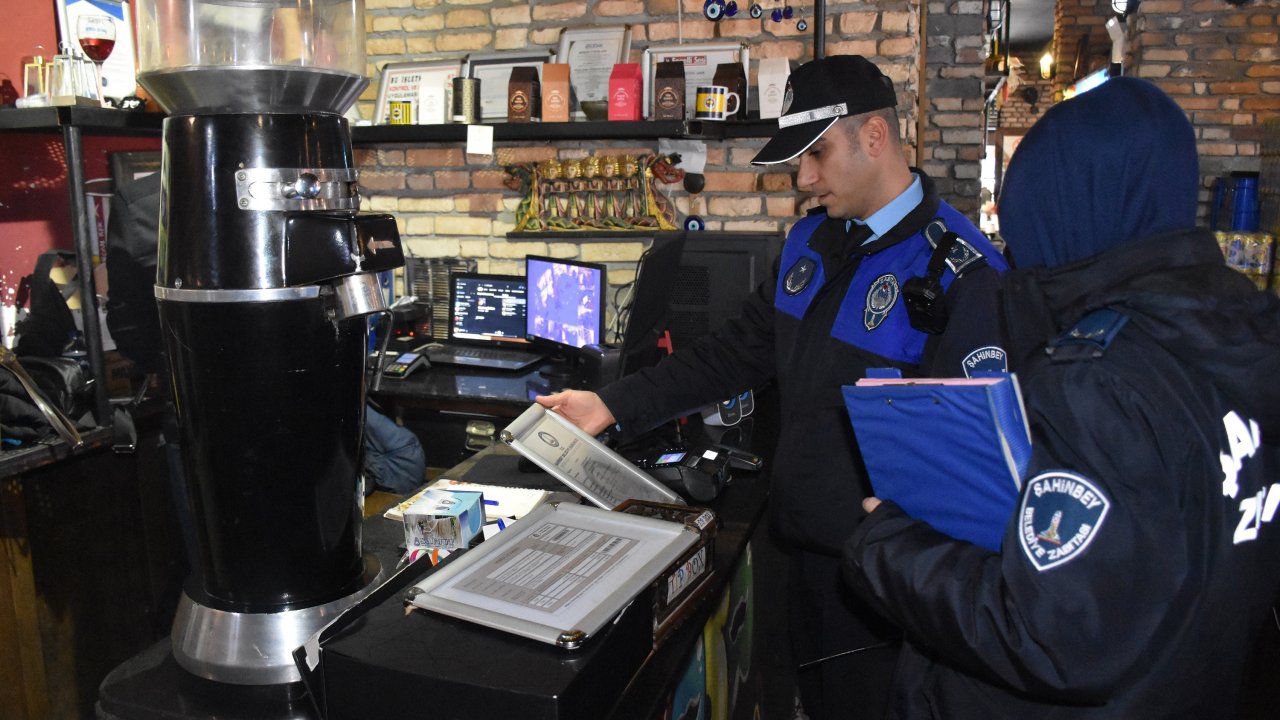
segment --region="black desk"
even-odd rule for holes
[[[497,433],[531,404],[535,396],[548,394],[567,387],[581,387],[586,384],[577,378],[552,379],[540,374],[545,365],[537,366],[521,371],[493,371],[457,366],[436,365],[418,370],[405,379],[382,378],[380,382],[369,381],[369,396],[382,411],[416,434],[422,443],[429,467],[450,468],[464,461],[476,452],[497,443]]]

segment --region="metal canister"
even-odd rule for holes
[[[479,78],[455,77],[453,81],[452,114],[452,121],[469,124],[477,124],[480,119],[480,82]]]
[[[414,124],[413,111],[413,103],[410,101],[392,101],[389,103],[388,124],[395,125],[405,125]]]

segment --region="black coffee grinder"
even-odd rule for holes
[[[168,357],[197,552],[172,631],[173,656],[189,673],[223,683],[272,686],[301,679],[290,655],[324,624],[372,590],[381,574],[375,558],[361,554],[362,493],[360,477],[369,314],[386,310],[375,273],[404,265],[399,235],[391,215],[358,214],[357,172],[344,113],[366,86],[363,0],[138,0],[139,81],[165,110],[157,298]]]

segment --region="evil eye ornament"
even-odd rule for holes
[[[687,231],[701,231],[705,229],[705,223],[701,217],[694,215],[689,215],[684,221],[684,229]]]
[[[758,19],[762,17],[764,12],[762,6],[758,3],[753,3],[750,7],[750,16],[754,19]]]
[[[724,17],[728,17],[730,18],[736,16],[738,10],[738,6],[736,0],[730,0],[725,4],[724,13]]]
[[[798,30],[802,32],[807,31],[808,27],[807,20],[802,19],[797,22],[796,26]]]
[[[793,8],[789,5],[779,9],[774,9],[771,13],[771,18],[773,22],[780,22],[792,19],[794,12]]]
[[[724,15],[725,9],[724,0],[706,0],[704,4],[703,13],[705,18],[712,21],[718,21]]]

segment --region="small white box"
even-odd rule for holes
[[[458,492],[443,490],[429,490],[417,501],[404,511],[403,519],[407,549],[434,548],[449,550],[466,549],[475,537],[480,534],[484,519],[482,492]]]
[[[758,95],[760,115],[762,119],[781,117],[784,96],[790,72],[790,64],[787,58],[766,58],[760,60],[758,71]]]

